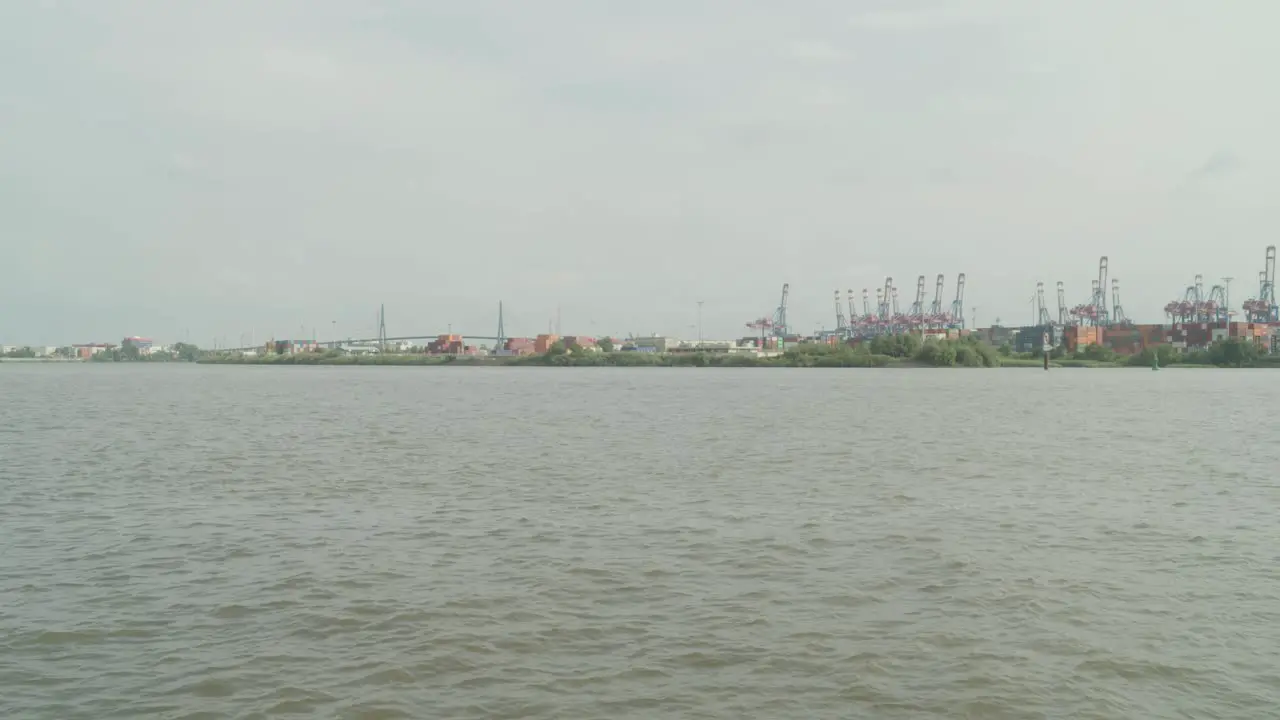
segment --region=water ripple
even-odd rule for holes
[[[1260,718],[1280,708],[1280,531],[1275,520],[1279,390],[1249,372],[940,373],[900,371],[592,371],[6,365],[0,368],[0,429],[5,470],[0,496],[0,718],[530,718],[613,717]]]

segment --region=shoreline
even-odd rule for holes
[[[196,363],[212,365],[279,366],[408,367],[488,367],[583,368],[601,367],[682,368],[833,368],[856,369],[1015,369],[1034,370],[1043,368],[1042,361],[1001,357],[1000,364],[991,366],[935,365],[912,359],[866,354],[851,354],[846,357],[801,356],[761,358],[748,356],[644,355],[631,353],[593,353],[580,355],[504,357],[486,356],[377,355],[325,357],[322,353],[272,356],[232,356],[200,358]],[[1069,359],[1065,361],[1051,361],[1050,370],[1127,369],[1150,369],[1147,365]],[[1175,363],[1161,369],[1177,368],[1194,369],[1224,369],[1214,365]]]

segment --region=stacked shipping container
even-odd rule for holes
[[[1079,325],[1066,327],[1064,335],[1065,345],[1068,352],[1076,352],[1091,345],[1102,345],[1102,337],[1101,328],[1094,326],[1087,326]]]
[[[427,353],[432,354],[462,354],[465,350],[464,342],[462,336],[453,334],[440,335],[433,341],[427,344]]]
[[[526,338],[509,338],[505,344],[504,349],[510,353],[516,355],[529,355],[535,352],[535,344],[534,340]]]

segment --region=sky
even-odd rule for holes
[[[740,337],[747,321],[773,312],[783,282],[790,283],[792,327],[804,331],[834,326],[833,290],[876,288],[891,274],[908,304],[918,275],[945,274],[948,303],[959,272],[967,273],[966,313],[978,324],[1029,324],[1036,281],[1065,283],[1070,305],[1086,301],[1100,255],[1107,255],[1129,316],[1153,323],[1199,272],[1211,285],[1230,275],[1233,305],[1255,293],[1265,251],[1280,230],[1280,93],[1274,91],[1280,2],[1235,0],[1228,5],[1190,0],[790,0],[786,3],[737,0],[537,0],[217,0],[32,0],[0,3],[0,343],[33,344],[115,341],[126,335],[234,346],[273,337],[370,337],[385,302],[388,334],[494,333],[501,300],[509,336],[545,332],[558,316],[564,334],[696,334],[700,314],[705,337]]]

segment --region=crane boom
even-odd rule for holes
[[[965,273],[959,273],[957,280],[957,289],[955,299],[952,305],[952,316],[953,320],[959,327],[964,328],[965,324],[964,309],[964,295],[966,279]]]

